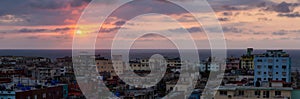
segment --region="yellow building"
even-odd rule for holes
[[[254,70],[254,63],[253,59],[254,59],[253,55],[248,55],[250,56],[247,55],[245,55],[241,57],[241,68],[243,69],[247,69]]]
[[[254,70],[254,60],[253,62],[254,58],[254,55],[252,54],[253,50],[253,48],[247,48],[247,54],[242,56],[241,57],[241,68],[244,69]]]
[[[97,69],[99,73],[104,73],[102,72],[110,73],[112,77],[113,76],[117,76],[116,73],[121,74],[123,74],[124,70],[124,63],[121,59],[117,58],[113,59],[113,60],[102,58],[96,58],[96,63]]]

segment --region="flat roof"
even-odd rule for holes
[[[290,91],[288,90],[293,90],[293,88],[289,87],[260,87],[246,86],[221,86],[218,88],[215,89],[218,90],[222,90],[226,91],[226,90],[230,91],[239,90],[285,90]]]

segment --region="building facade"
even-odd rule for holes
[[[229,57],[228,59],[227,57],[226,64],[226,69],[228,70],[235,69],[239,69],[240,67],[240,59],[235,57]]]
[[[50,87],[37,89],[23,90],[25,89],[21,90],[0,90],[0,99],[60,99],[64,98],[63,93],[64,95],[63,88],[62,86],[52,86]]]
[[[254,55],[252,54],[253,50],[253,48],[248,48],[247,50],[247,54],[246,54],[242,56],[241,57],[241,63],[240,64],[242,69],[253,70],[254,70],[254,63],[253,58],[254,60]]]
[[[256,55],[254,57],[254,67],[255,65],[254,74],[255,78],[254,81],[257,82],[261,82],[278,81],[291,82],[291,60],[288,54],[282,50],[267,50],[267,52],[262,54]]]
[[[214,99],[267,99],[265,98],[274,99],[291,99],[292,91],[293,90],[292,88],[284,87],[259,87],[241,86],[220,86],[218,89]]]

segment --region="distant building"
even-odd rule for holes
[[[96,63],[97,69],[99,73],[108,73],[112,76],[117,76],[116,73],[121,74],[123,74],[124,68],[124,63],[121,58],[123,57],[121,56],[116,56],[112,57],[114,58],[113,60],[107,59],[103,57],[96,57]]]
[[[172,67],[181,66],[182,64],[182,62],[180,58],[171,58],[173,59],[168,59],[167,62],[168,66]]]
[[[240,67],[240,59],[235,57],[229,57],[228,59],[227,57],[226,64],[226,69],[228,70],[235,69],[239,69]]]
[[[155,99],[155,90],[151,88],[147,89],[133,89],[124,91],[124,96],[119,97],[122,99]]]
[[[255,67],[254,72],[255,80],[254,78],[255,83],[259,82],[261,83],[265,82],[267,83],[270,81],[278,81],[291,82],[291,59],[287,53],[282,50],[268,50],[265,53],[257,55],[254,56],[254,65]],[[262,85],[264,84],[259,84]]]
[[[24,88],[11,90],[12,89],[0,90],[0,99],[60,99],[64,98],[64,90],[63,86],[59,86],[61,85],[57,86],[50,86],[42,88],[32,88],[28,87]]]
[[[253,48],[247,48],[247,54],[246,54],[242,56],[241,57],[241,64],[240,64],[242,69],[244,69],[253,70],[254,68],[254,62],[253,61],[254,57],[252,53],[253,52]]]
[[[217,92],[214,98],[215,99],[261,99],[265,98],[274,99],[291,99],[292,92],[293,88],[285,87],[260,87],[242,86],[220,86],[217,90]]]
[[[204,63],[200,63],[200,67],[199,65],[200,69],[201,72],[210,71],[219,71],[220,69],[220,64],[214,63],[210,63],[206,62]]]

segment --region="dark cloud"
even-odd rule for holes
[[[71,6],[74,7],[80,7],[85,5],[90,2],[92,1],[90,0],[74,0],[71,2]]]
[[[120,29],[122,27],[116,26],[118,27],[110,28],[102,28],[100,29],[100,33],[109,33],[114,32]]]
[[[279,30],[281,31],[274,32],[271,34],[280,36],[287,35],[287,32],[284,30]]]
[[[30,6],[31,7],[41,9],[60,9],[70,7],[80,7],[85,5],[91,1],[88,0],[30,0],[28,1]]]
[[[127,22],[125,21],[118,21],[113,24],[113,25],[117,26],[121,26],[125,24]]]
[[[72,37],[68,35],[64,34],[65,35],[54,36],[54,38],[61,40],[65,40],[73,38]]]
[[[267,33],[261,32],[253,32],[254,35],[262,35]]]
[[[234,14],[231,12],[223,12],[223,15],[226,16],[232,16]]]
[[[203,32],[203,29],[200,27],[190,27],[192,28],[187,28],[186,30],[191,33]],[[184,28],[179,28],[175,29],[171,29],[167,30],[169,31],[177,33],[181,33],[184,32]]]
[[[222,10],[223,9],[227,11],[241,10],[246,10],[246,8],[237,7],[228,5],[224,6],[222,6]]]
[[[181,15],[180,18],[176,19],[180,22],[196,22],[198,20],[194,20],[196,19],[192,16],[190,15]]]
[[[244,31],[235,27],[223,27],[223,32],[226,32],[224,33],[228,32],[231,33],[229,32],[236,33],[242,33]]]
[[[22,29],[21,29],[17,32],[22,33],[32,33],[45,32],[49,30],[45,29],[30,29],[24,28]]]
[[[153,38],[164,37],[161,35],[151,33],[149,34],[143,35],[142,38]]]
[[[275,4],[275,3],[269,0],[208,0],[208,1],[211,5],[214,10],[216,11],[220,11],[237,10],[244,10],[256,8],[261,7],[266,7],[264,6]]]
[[[1,20],[5,20],[0,18],[0,25],[16,25],[26,26],[47,25],[63,25],[74,24],[79,17],[81,12],[84,8],[90,1],[88,0],[13,0],[15,1],[9,0],[1,0],[0,3],[0,16],[12,16],[14,17],[9,17],[11,21],[1,22]],[[80,13],[72,13],[76,11]]]
[[[219,21],[229,21],[229,19],[227,18],[218,18]]]
[[[203,32],[203,29],[199,27],[190,27],[192,28],[188,28],[187,30],[192,33],[199,32]]]
[[[84,8],[92,0],[0,0],[0,7],[5,9],[0,9],[0,16],[7,15],[13,15],[19,19],[23,19],[22,22],[18,21],[13,25],[31,26],[32,25],[58,25],[75,24],[80,15],[79,14],[73,15],[75,13],[71,13],[75,10],[80,13]],[[189,13],[180,7],[169,2],[165,0],[137,0],[134,2],[132,2],[127,5],[121,6],[120,9],[115,11],[112,15],[114,16],[118,16],[118,18],[123,19],[129,20],[130,17],[140,15],[146,13],[158,13],[170,15],[177,15]],[[235,10],[248,9],[246,8],[241,8],[237,6],[242,6],[246,5],[248,7],[254,7],[251,5],[256,5],[262,2],[266,2],[266,0],[210,0],[207,2],[211,3],[212,7],[217,11],[216,9],[220,8],[230,10]],[[104,0],[99,2],[99,7],[101,4],[106,5],[112,4],[118,0]],[[191,21],[188,19],[184,21]],[[8,25],[6,24],[0,24],[1,25]]]
[[[291,5],[287,4],[289,3],[283,2],[278,5],[274,7],[274,11],[279,12],[284,12],[282,13],[291,12],[292,11],[289,6]]]
[[[123,20],[129,20],[137,16],[144,14],[155,13],[169,15],[180,15],[190,13],[181,7],[169,1],[165,0],[135,0],[134,2],[130,2],[120,7],[113,12],[110,17],[116,17]]]
[[[67,32],[71,30],[73,30],[73,28],[67,27],[63,27],[65,28],[61,28],[49,29],[39,29],[25,28],[20,29],[16,30],[4,30],[0,31],[0,33],[4,34],[13,33],[38,33],[53,32],[58,33]]]
[[[67,7],[67,3],[66,0],[61,1],[53,0],[30,0],[29,2],[30,7],[34,8],[43,9],[60,9],[66,7]]]
[[[72,28],[66,27],[64,28],[57,28],[53,30],[51,30],[49,31],[56,32],[60,32],[72,30]]]
[[[288,13],[293,12],[294,7],[298,6],[300,4],[295,3],[291,3],[281,2],[280,4],[271,6],[272,7],[269,7],[265,10],[273,11],[281,13]]]
[[[299,12],[294,12],[296,13],[281,13],[277,15],[280,17],[286,17],[293,18],[300,17],[300,16]]]
[[[18,32],[23,33],[35,33],[50,32],[62,32],[71,30],[71,28],[67,27],[63,28],[59,28],[53,29],[31,29],[25,28],[18,30]]]

